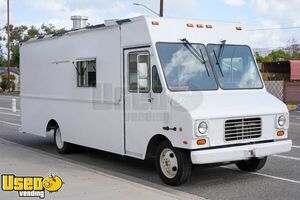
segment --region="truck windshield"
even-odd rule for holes
[[[228,45],[224,44],[219,45],[213,44],[212,45],[208,45],[208,49],[214,65],[218,80],[222,89],[257,89],[264,88],[252,53],[248,46]]]
[[[162,67],[169,90],[174,91],[187,91],[210,90],[214,90],[218,89],[218,88],[208,57],[207,51],[205,46],[201,44],[191,44],[182,42],[184,43],[157,43],[156,45]]]

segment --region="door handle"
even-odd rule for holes
[[[155,99],[152,97],[152,93],[150,91],[149,94],[148,102],[150,103]]]
[[[172,128],[167,126],[162,128],[164,129],[162,130],[170,131],[168,130],[177,131],[177,128],[176,127]]]
[[[155,99],[151,97],[149,98],[148,99],[149,104],[150,103]]]

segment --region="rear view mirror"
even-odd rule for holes
[[[138,63],[138,78],[141,79],[147,79],[148,77],[148,64],[146,63]]]

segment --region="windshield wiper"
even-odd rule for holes
[[[195,47],[194,49],[193,45],[185,38],[179,40],[185,43],[185,45],[190,52],[203,64],[204,64],[206,71],[208,76],[210,77],[209,71],[205,60],[204,57],[203,53],[201,49],[199,49],[199,52]]]
[[[215,50],[213,50],[214,55],[216,60],[216,63],[219,67],[219,69],[221,73],[222,77],[224,77],[224,74],[222,69],[220,60],[218,56],[217,55]]]
[[[223,74],[222,65],[221,67],[222,63],[220,61],[223,54],[223,52],[226,42],[226,40],[222,40],[224,41],[221,41],[220,49],[219,50],[218,55],[217,55],[215,50],[213,50],[214,55],[216,60],[216,63],[219,67],[219,69],[221,73],[222,77],[224,77],[224,72]]]
[[[222,40],[221,43],[218,55],[218,60],[220,60],[223,54],[223,52],[226,42],[226,40]]]

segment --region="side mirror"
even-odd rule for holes
[[[148,64],[146,63],[138,63],[138,78],[141,79],[148,79]]]

